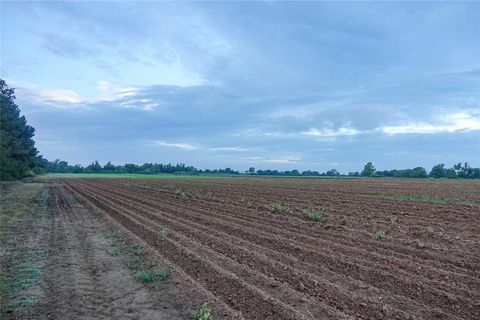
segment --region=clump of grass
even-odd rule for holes
[[[117,229],[114,229],[115,230],[111,231],[110,237],[113,238],[113,239],[118,241],[119,240],[123,240],[125,235],[124,235],[122,231]]]
[[[275,202],[271,203],[268,207],[268,208],[271,213],[275,213],[280,211],[284,209],[284,206],[281,204],[277,202]]]
[[[141,247],[137,246],[133,247],[130,250],[132,253],[138,256],[146,254],[145,253],[145,249]]]
[[[113,257],[117,257],[121,255],[121,251],[117,249],[116,249],[109,251],[108,254]]]
[[[144,268],[144,266],[143,262],[140,257],[139,258],[138,256],[133,259],[129,259],[127,262],[127,267],[131,270],[139,270]]]
[[[208,303],[209,302],[204,302],[197,311],[193,312],[193,317],[198,320],[212,320],[213,318],[212,314],[213,312],[212,308],[211,307]]]
[[[176,189],[175,191],[175,195],[178,197],[182,198],[186,198],[187,195],[186,192],[185,192],[180,189]]]
[[[302,211],[304,215],[307,219],[315,221],[321,221],[325,217],[324,210],[316,211],[308,209],[306,209]]]
[[[435,234],[435,229],[432,227],[428,226],[427,228],[426,226],[426,231],[431,234]]]
[[[380,240],[385,238],[385,232],[381,230],[378,230],[374,232],[373,237],[376,240]]]
[[[154,270],[148,271],[142,270],[138,272],[135,274],[135,278],[141,282],[148,283],[157,283],[165,281],[170,277],[171,272],[169,269],[165,268],[155,268]]]

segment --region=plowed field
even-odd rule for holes
[[[172,281],[180,299],[194,302],[207,301],[213,306],[215,319],[408,319],[416,318],[480,319],[480,182],[455,181],[354,179],[223,178],[219,179],[163,179],[155,180],[117,179],[61,179],[67,191],[75,193],[132,234],[174,270]],[[306,213],[317,213],[318,221],[307,218]]]

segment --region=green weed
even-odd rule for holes
[[[151,271],[147,271],[143,270],[140,271],[135,274],[135,278],[141,282],[148,283],[157,283],[166,281],[170,276],[171,272],[169,269],[165,268],[156,268]]]
[[[381,230],[378,230],[374,232],[373,237],[376,240],[380,240],[385,238],[385,232]]]
[[[146,251],[145,250],[143,247],[136,246],[134,247],[133,247],[129,250],[134,254],[138,256],[143,255],[144,255]]]
[[[200,307],[198,310],[193,313],[193,317],[198,320],[209,320],[213,319],[213,314],[212,316],[213,311],[211,307],[208,303],[209,302],[204,302]]]
[[[113,257],[117,257],[121,255],[121,251],[117,249],[114,249],[112,250],[108,252],[107,251],[108,255],[109,255]]]
[[[320,221],[324,219],[325,215],[323,210],[319,211],[315,211],[308,209],[306,209],[302,211],[304,215],[307,219],[315,221]]]
[[[268,206],[268,210],[272,213],[275,213],[285,209],[283,205],[277,202],[273,202]]]
[[[432,227],[428,226],[427,228],[426,226],[426,231],[431,234],[435,234],[435,229]]]

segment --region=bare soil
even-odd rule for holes
[[[128,263],[137,257],[129,251],[136,243],[105,222],[93,209],[86,208],[60,181],[49,183],[27,183],[8,188],[2,193],[2,215],[14,214],[7,209],[15,207],[16,218],[8,223],[1,236],[1,278],[3,286],[0,312],[0,318],[6,319],[184,319],[188,317],[189,311],[182,307],[169,292],[168,283],[160,285],[144,284],[136,280],[134,268],[129,268]],[[138,264],[148,269],[151,265],[151,259],[142,259]]]
[[[59,206],[58,215],[69,208],[69,193],[76,194],[147,248],[154,261],[174,269],[171,292],[192,309],[204,300],[212,304],[217,319],[480,319],[480,183],[471,181],[453,181],[362,179],[355,180],[227,178],[223,179],[161,180],[107,179],[61,179],[57,195],[66,203]],[[320,221],[309,220],[304,213],[304,209],[322,213]],[[385,239],[374,239],[375,231],[384,231]],[[268,210],[274,202],[281,205],[279,210]]]

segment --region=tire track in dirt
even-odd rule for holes
[[[49,195],[46,203],[51,213],[47,246],[48,250],[48,261],[45,274],[46,294],[39,308],[45,311],[35,319],[71,319],[75,318],[90,319],[134,318],[139,317],[143,319],[179,319],[184,318],[174,308],[164,309],[170,306],[165,302],[159,303],[138,283],[119,265],[120,261],[115,258],[108,256],[106,252],[96,247],[102,244],[105,239],[92,219],[83,207],[79,207],[65,190],[63,183],[59,184],[54,182],[48,186]]]

